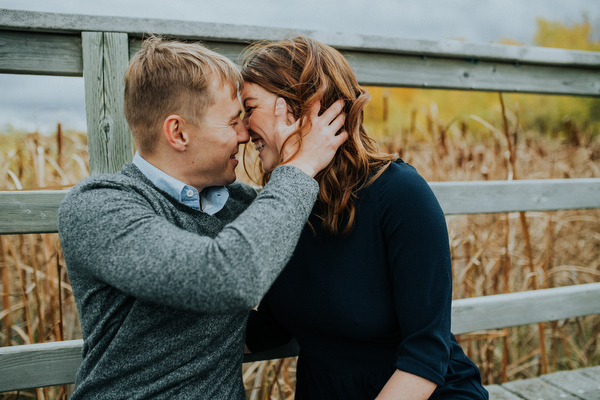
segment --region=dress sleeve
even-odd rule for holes
[[[158,304],[192,311],[215,314],[249,310],[258,304],[289,259],[315,202],[319,185],[310,177],[294,167],[282,166],[275,170],[270,181],[248,208],[214,237],[204,236],[180,228],[163,216],[158,214],[148,199],[131,187],[92,179],[90,184],[72,190],[61,205],[59,212],[59,231],[67,265],[74,274],[84,274],[134,297]]]
[[[452,293],[451,262],[447,229],[444,214],[430,187],[414,168],[407,164],[398,164],[399,168],[394,168],[382,184],[379,196],[381,226],[385,239],[393,290],[394,304],[401,331],[402,341],[397,350],[396,366],[400,370],[420,376],[439,385],[443,384],[450,356],[450,324]]]
[[[249,316],[246,331],[246,344],[253,353],[269,350],[289,343],[293,336],[281,325],[275,319],[271,313],[269,303],[269,294],[267,293],[256,310],[252,310]]]

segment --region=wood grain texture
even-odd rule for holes
[[[359,82],[364,85],[467,90],[579,95],[590,96],[600,96],[600,67],[596,69],[570,66],[542,65],[525,65],[500,59],[485,61],[475,61],[471,59],[455,58],[425,57],[420,54],[391,53],[368,51],[341,50],[354,71]],[[208,47],[226,56],[236,63],[240,65],[245,44],[209,41],[204,44]],[[130,58],[141,47],[141,40],[133,38],[130,42]]]
[[[581,400],[580,398],[575,396],[560,388],[550,384],[540,378],[532,378],[523,380],[504,383],[502,386],[512,392],[524,399],[529,400],[546,400],[544,399],[552,400],[556,399],[565,400]]]
[[[11,191],[0,192],[0,208],[2,211],[0,214],[0,234],[52,233],[57,232],[57,224],[58,206],[68,191],[64,190],[49,191],[21,191],[9,192]]]
[[[240,25],[155,19],[51,13],[0,9],[0,29],[69,32],[96,31],[113,32],[123,32],[139,38],[151,33],[172,37],[209,41],[247,43],[258,40],[280,40],[292,33],[289,29]],[[479,61],[489,59],[505,61],[509,63],[521,63],[574,66],[597,69],[600,64],[600,56],[599,52],[554,49],[550,48],[466,42],[457,40],[432,41],[385,37],[380,36],[293,29],[293,33],[305,34],[339,49],[382,53],[411,54],[429,57],[449,57]]]
[[[598,381],[586,375],[579,371],[562,371],[541,376],[541,379],[548,384],[558,387],[572,395],[584,400],[596,400],[600,399],[600,385]]]
[[[24,389],[35,387],[52,386],[73,383],[77,369],[81,363],[82,340],[72,340],[68,341],[6,347],[0,347],[0,392]]]
[[[555,179],[533,180],[497,181],[433,182],[429,183],[446,215],[510,212],[523,211],[547,211],[565,209],[583,209],[600,207],[600,178],[584,178],[580,179]]]
[[[515,326],[595,314],[600,314],[600,283],[590,283],[563,287],[494,295],[454,300],[452,307],[452,332],[456,334]]]
[[[493,385],[485,386],[488,391],[490,400],[523,400],[523,398],[518,396],[504,388],[500,385],[495,384]]]
[[[600,178],[584,179],[495,181],[435,182],[429,183],[446,215],[527,211],[543,211],[573,209],[600,208]],[[31,233],[41,233],[56,232],[57,227],[56,218],[58,207],[67,191],[0,191],[0,205],[4,211],[0,215],[0,234]]]
[[[126,34],[118,33],[92,32],[83,32],[82,37],[84,68],[84,73],[90,166],[90,174],[110,173],[117,172],[125,162],[131,161],[133,157],[133,144],[130,132],[123,111],[123,100],[124,88],[123,77],[128,64],[128,39]]]
[[[81,43],[80,35],[71,35],[50,33],[5,31],[0,29],[0,73],[30,74],[43,75],[72,76],[82,76],[83,69]]]
[[[413,55],[357,52],[344,52],[358,79],[364,85],[469,90],[512,92],[600,96],[600,69],[578,68],[571,66],[536,65],[507,62],[501,59],[478,61],[463,59],[416,56]]]
[[[353,35],[342,35],[323,32],[308,31],[300,32],[316,38],[341,50],[356,72],[359,83],[370,85],[471,90],[600,96],[600,53],[489,44],[476,44],[457,41],[423,41]],[[179,21],[41,13],[0,9],[0,29],[24,29],[26,25],[28,30],[80,33],[84,31],[121,32],[137,38],[130,54],[139,48],[139,38],[151,33],[186,39],[204,40],[208,47],[215,48],[237,62],[244,47],[252,41],[282,39],[290,33],[286,30],[271,28]],[[81,74],[78,64],[82,58],[75,54],[64,54],[55,61],[51,55],[44,57],[34,52],[30,62],[15,60],[14,55],[22,54],[25,59],[30,56],[22,52],[18,42],[24,40],[14,31],[11,41],[5,40],[5,52],[13,55],[6,59],[6,70],[21,73]],[[57,67],[56,63],[73,65],[72,69]]]

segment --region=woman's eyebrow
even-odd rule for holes
[[[252,97],[248,97],[244,99],[243,102],[243,107],[246,108],[246,102],[250,100],[254,100],[256,99]]]

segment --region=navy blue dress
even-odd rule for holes
[[[397,368],[419,376],[439,385],[430,399],[488,399],[488,394],[482,386],[478,369],[466,356],[450,331],[452,285],[449,243],[444,215],[430,187],[412,166],[397,160],[370,186],[359,193],[354,230],[348,236],[332,235],[323,231],[319,219],[313,215],[310,220],[315,231],[306,226],[291,260],[249,320],[247,332],[247,346],[254,352],[285,344],[294,336],[301,347],[297,372],[296,399],[374,399]]]

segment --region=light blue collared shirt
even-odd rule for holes
[[[223,208],[229,197],[229,192],[225,186],[219,186],[207,187],[199,194],[197,189],[182,182],[174,178],[151,164],[136,152],[132,162],[155,186],[164,191],[179,202],[195,209],[200,210],[210,215],[214,215]]]

